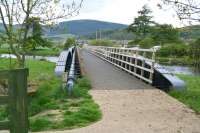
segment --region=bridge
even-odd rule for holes
[[[154,77],[155,73],[171,75],[179,83],[183,83],[182,85],[177,85],[177,87],[183,87],[184,83],[173,75],[167,72],[163,73],[154,68],[158,65],[154,61],[154,51],[139,50],[132,49],[129,51],[126,49],[98,47],[87,47],[79,50],[79,60],[82,67],[82,72],[91,80],[93,89],[90,91],[94,99],[100,106],[103,113],[103,117],[102,120],[90,126],[79,129],[76,129],[68,131],[61,131],[57,133],[130,133],[163,133],[192,132],[198,133],[200,129],[199,125],[200,121],[192,110],[168,95],[163,91],[160,90],[163,86],[158,90],[154,84],[155,79]],[[177,82],[172,82],[163,76],[161,81],[166,81],[170,83],[165,86],[171,86],[176,85]],[[134,62],[129,62],[138,60],[138,64]],[[139,68],[138,72],[133,68]],[[135,55],[135,54],[138,50],[139,52]],[[135,67],[131,68],[131,66]],[[152,69],[153,65],[154,69]]]
[[[84,49],[86,50],[90,53],[103,60],[113,65],[113,67],[116,67],[128,73],[133,76],[126,76],[131,79],[138,78],[134,81],[136,82],[138,81],[137,79],[139,79],[146,83],[150,84],[155,87],[161,89],[165,91],[169,91],[170,89],[174,89],[181,90],[185,89],[185,83],[173,74],[163,68],[162,66],[155,62],[156,50],[154,49],[150,49],[128,48],[106,47],[100,46],[88,46]],[[71,48],[67,51],[63,51],[60,55],[57,65],[56,70],[55,69],[57,76],[62,75],[65,71],[69,71],[70,67],[70,64],[72,63],[74,55],[72,54],[77,50],[73,50],[76,48]],[[99,66],[105,67],[101,65],[104,63],[102,61],[99,65],[91,64],[88,61],[89,66],[85,68],[92,67],[91,70],[94,69],[99,68]],[[115,73],[115,77],[116,76],[122,73],[119,72],[114,72],[111,74]],[[137,87],[142,89],[142,85],[141,87],[136,84],[133,85]],[[97,73],[101,75],[103,72],[98,72],[98,69],[96,73]],[[110,78],[112,78],[112,75],[106,75]],[[89,55],[87,58],[91,58]],[[113,82],[117,82],[114,79]],[[75,62],[79,62],[78,60]],[[112,82],[111,80],[108,82]],[[127,81],[129,81],[128,78]]]

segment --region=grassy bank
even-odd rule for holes
[[[29,68],[29,87],[37,87],[37,92],[29,97],[29,102],[28,108],[29,112],[30,128],[31,131],[40,131],[58,129],[69,129],[86,126],[100,119],[101,117],[101,113],[98,105],[94,103],[94,102],[88,91],[91,89],[90,82],[85,78],[79,79],[76,84],[73,90],[72,96],[68,96],[66,92],[62,88],[61,79],[54,76],[54,72],[55,64],[50,62],[42,61],[38,61],[28,60],[26,64]],[[5,107],[0,107],[0,120],[7,119],[8,115]],[[10,63],[8,59],[0,59],[1,63],[0,65],[0,69],[7,69]],[[15,60],[12,60],[11,64],[15,64]]]
[[[169,94],[185,104],[189,107],[191,108],[198,113],[200,113],[200,76],[196,76],[182,75],[178,75],[178,77],[185,81],[187,85],[187,90],[180,92],[182,91],[173,91],[169,92]]]
[[[30,55],[45,56],[58,56],[60,52],[60,49],[46,48],[48,49],[38,49],[26,52],[26,55]],[[0,48],[0,54],[9,54],[10,52],[8,48]]]
[[[157,57],[156,61],[161,64],[172,65],[193,65],[194,63],[194,62],[191,58],[187,57],[181,57],[177,58],[169,57]]]

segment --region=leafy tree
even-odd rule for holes
[[[31,25],[32,29],[31,37],[30,35],[27,39],[27,42],[26,47],[28,51],[28,49],[35,50],[36,50],[36,47],[40,47],[38,46],[45,47],[50,47],[52,43],[47,39],[42,37],[43,33],[42,27],[40,23],[40,18],[38,18],[32,17],[34,18],[30,18],[29,21],[29,25]]]
[[[188,45],[176,43],[169,43],[171,44],[167,44],[160,49],[158,53],[159,56],[166,57],[180,57],[187,56],[188,52]]]
[[[151,31],[151,26],[156,23],[153,21],[152,20],[153,17],[150,15],[152,12],[145,4],[142,8],[142,10],[138,11],[139,16],[136,18],[135,18],[133,23],[128,27],[128,31],[131,32],[132,32],[138,37],[136,38],[142,39],[146,37]]]
[[[172,7],[176,12],[180,20],[189,20],[189,22],[193,21],[198,22],[200,22],[200,14],[199,16],[200,10],[200,1],[198,0],[162,0],[162,3],[160,3],[157,5],[161,8],[165,8],[163,6],[167,5]]]
[[[73,38],[68,38],[65,43],[64,45],[64,49],[67,49],[75,45],[76,43],[75,39]]]
[[[61,19],[66,19],[70,17],[79,13],[79,9],[81,8],[83,0],[79,0],[78,4],[73,0],[71,4],[67,1],[61,0],[1,0],[0,3],[0,19],[2,23],[5,30],[5,35],[3,35],[4,39],[4,42],[8,44],[12,53],[12,54],[16,55],[19,67],[24,67],[25,57],[25,56],[27,45],[33,41],[35,41],[35,39],[31,39],[28,37],[32,36],[31,30],[32,30],[30,23],[31,18],[39,18],[41,24],[46,24],[50,25],[55,23]]]
[[[150,37],[147,37],[145,38],[138,43],[139,44],[141,48],[152,48],[155,44],[154,39]]]
[[[152,38],[156,41],[154,42],[158,45],[164,45],[162,44],[167,43],[178,42],[179,40],[179,31],[177,29],[173,28],[173,26],[172,25],[164,24],[162,25],[158,25],[153,28],[152,33]]]
[[[191,52],[190,56],[192,57],[193,60],[194,58],[195,63],[195,67],[200,68],[200,38],[198,39],[192,43],[190,45],[190,54]]]

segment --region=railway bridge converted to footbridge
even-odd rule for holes
[[[107,82],[111,82],[114,87],[114,84],[125,85],[126,82],[133,82],[126,86],[122,88],[131,88],[129,87],[138,88],[144,88],[144,83],[148,84],[160,89],[167,91],[171,89],[183,90],[185,87],[185,83],[173,74],[166,70],[162,66],[155,62],[156,52],[154,49],[150,49],[128,48],[106,47],[100,46],[87,46],[81,50],[83,54],[78,56],[84,58],[85,58],[85,64],[86,68],[85,69],[89,68],[91,72],[94,71],[94,74],[91,76],[97,76],[91,79],[101,77],[104,83],[100,83],[103,85]],[[66,71],[70,73],[70,65],[75,59],[78,55],[74,55],[78,53],[76,48],[70,48],[69,50],[61,53],[59,60],[57,64],[56,71],[57,75],[61,75]],[[122,70],[129,74],[123,75],[125,74],[120,70]],[[115,79],[118,77],[122,83]],[[99,62],[96,62],[100,59],[103,61]],[[76,60],[78,61],[73,62],[80,62],[80,60]],[[108,68],[113,67],[112,70]],[[108,63],[110,65],[107,67]],[[77,68],[72,68],[72,70]],[[102,75],[105,73],[107,75]],[[99,82],[101,81],[99,78]],[[115,69],[118,68],[118,72],[117,69]]]

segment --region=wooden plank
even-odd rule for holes
[[[0,105],[4,105],[9,103],[9,97],[7,96],[0,96]]]
[[[9,130],[10,126],[10,125],[9,121],[0,121],[0,130]]]
[[[7,79],[9,76],[9,70],[1,70],[0,73],[0,78]]]
[[[9,106],[10,118],[11,125],[10,132],[13,133],[28,133],[28,121],[27,102],[27,80],[28,70],[26,69],[22,69],[20,70],[13,70],[11,71],[11,75],[12,75],[9,80],[9,95],[11,98]]]

